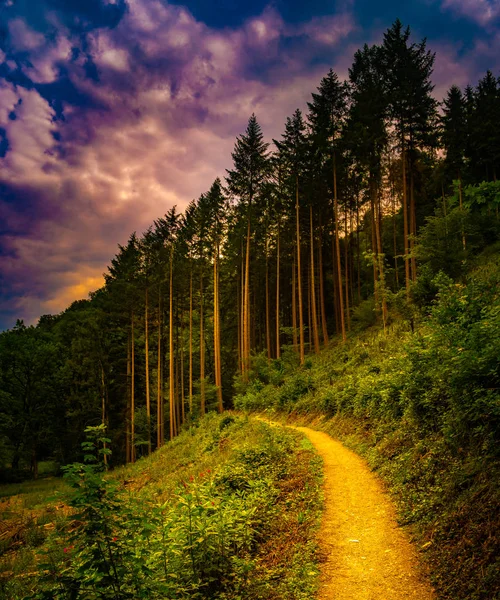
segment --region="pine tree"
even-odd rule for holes
[[[375,299],[382,307],[382,317],[385,326],[386,318],[386,302],[384,290],[384,263],[382,243],[382,217],[380,205],[380,189],[382,181],[382,158],[387,146],[388,138],[386,128],[386,121],[388,109],[388,100],[384,84],[382,48],[375,46],[369,47],[365,45],[363,49],[356,52],[353,64],[349,71],[352,94],[352,104],[350,108],[348,124],[346,128],[345,141],[355,161],[354,170],[361,170],[366,173],[372,227],[372,245]]]
[[[426,49],[426,39],[418,43],[410,43],[410,27],[404,28],[399,18],[384,35],[383,52],[383,72],[389,100],[389,113],[394,126],[397,144],[401,153],[403,188],[403,199],[405,274],[406,289],[409,293],[410,280],[416,280],[416,261],[414,251],[415,236],[417,231],[414,176],[418,152],[434,144],[437,114],[437,102],[431,95],[433,88],[430,78],[433,70],[435,55]],[[410,196],[408,204],[408,175]]]
[[[251,341],[250,336],[250,260],[252,229],[252,217],[254,210],[254,205],[259,203],[263,188],[269,174],[268,144],[263,141],[263,135],[255,115],[251,114],[245,134],[238,137],[232,154],[234,166],[233,170],[227,170],[227,184],[229,192],[239,201],[246,218],[246,243],[244,269],[242,275],[243,288],[242,301],[242,375],[244,380],[248,380],[248,373],[250,366]]]
[[[347,114],[349,89],[346,82],[340,82],[336,73],[330,70],[327,76],[322,79],[317,93],[312,93],[313,101],[308,104],[309,111],[308,118],[311,129],[311,136],[316,160],[320,169],[328,166],[331,175],[333,202],[334,244],[336,259],[335,276],[338,292],[336,300],[339,308],[339,317],[341,333],[344,342],[346,338],[346,320],[344,306],[341,262],[340,251],[340,227],[338,181],[338,163],[341,156],[340,146],[341,136]]]

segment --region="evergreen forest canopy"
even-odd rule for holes
[[[441,105],[433,97],[432,73],[435,56],[424,41],[414,42],[409,29],[397,21],[385,33],[382,45],[366,46],[356,52],[346,82],[330,69],[313,94],[305,115],[298,109],[286,121],[281,139],[267,143],[255,115],[250,117],[246,131],[235,140],[232,167],[180,215],[174,207],[140,236],[133,234],[111,262],[103,287],[56,316],[44,315],[35,328],[20,323],[0,335],[0,467],[29,468],[36,477],[38,460],[51,456],[65,464],[77,458],[85,427],[105,422],[112,438],[114,461],[133,462],[177,435],[183,423],[207,412],[232,407],[232,395],[251,379],[253,358],[260,353],[272,361],[294,356],[304,366],[307,353],[316,353],[333,341],[341,343],[352,329],[379,323],[385,329],[395,318],[404,318],[412,328],[417,314],[431,303],[437,289],[433,282],[440,272],[454,279],[464,276],[470,258],[499,239],[500,170],[500,81],[489,70],[475,87],[451,87]]]

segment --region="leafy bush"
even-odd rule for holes
[[[312,562],[314,548],[293,547],[292,557],[299,551],[303,560],[283,565],[282,592],[277,597],[271,581],[276,572],[276,565],[270,570],[263,569],[267,559],[261,553],[261,545],[271,543],[274,535],[281,535],[281,485],[296,474],[294,455],[300,451],[296,434],[259,423],[251,426],[247,420],[229,415],[207,416],[196,439],[203,438],[206,443],[203,455],[215,455],[234,435],[242,442],[226,462],[214,470],[206,469],[181,479],[166,499],[159,502],[156,496],[142,496],[141,503],[106,473],[102,457],[109,453],[103,427],[88,428],[84,451],[84,463],[76,463],[66,468],[66,479],[72,489],[67,501],[74,511],[64,531],[55,533],[46,541],[36,589],[26,600],[87,599],[117,600],[146,598],[151,599],[207,599],[229,600],[271,597],[306,599],[313,589],[317,571]],[[318,482],[313,484],[312,475],[305,470],[302,484],[297,486],[297,498],[286,495],[287,512],[297,504],[297,514],[305,515],[301,494],[305,484],[318,495]],[[316,497],[316,512],[311,512],[312,522],[302,516],[301,530],[305,536],[318,516],[319,504]],[[303,566],[307,564],[307,574],[300,589],[295,590],[290,587]],[[179,445],[178,437],[171,445]],[[247,438],[251,431],[255,438]]]

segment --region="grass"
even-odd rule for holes
[[[148,571],[155,572],[155,548],[159,547],[176,578],[172,580],[160,570],[154,577],[155,583],[146,597],[284,600],[309,600],[314,596],[318,581],[317,551],[314,539],[321,515],[321,461],[301,434],[246,418],[226,414],[207,416],[151,456],[139,460],[136,464],[116,469],[109,476],[118,482],[122,499],[148,531],[147,536],[139,529],[124,535],[123,548],[129,548],[139,557],[144,546]],[[62,546],[68,547],[67,532],[71,517],[66,510],[55,513],[54,505],[46,507],[9,549],[5,549],[0,561],[0,598],[12,600],[21,599],[38,590],[50,588],[51,583],[41,583],[38,565],[45,548],[57,548],[51,555],[72,571],[68,555],[62,552]],[[19,492],[8,501],[21,510],[20,500],[12,503],[12,498],[21,498],[34,508],[43,505],[43,494],[51,495],[60,482],[47,480],[40,486],[25,484],[4,491]],[[223,577],[212,575],[222,557],[213,551],[222,542],[232,549],[226,557]],[[182,535],[188,526],[200,530],[199,542],[185,546]],[[175,595],[156,595],[156,584],[175,591]],[[193,498],[212,509],[206,513],[198,513]],[[71,557],[76,567],[85,550],[83,546]],[[223,523],[224,539],[220,543],[214,531]],[[198,578],[194,584],[189,574],[196,563]],[[163,526],[168,538],[166,543],[158,535]],[[10,522],[14,522],[20,514],[12,510]],[[201,584],[202,596],[194,590]],[[203,572],[210,583],[203,583]]]

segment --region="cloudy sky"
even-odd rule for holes
[[[33,324],[41,314],[61,312],[72,301],[101,286],[106,265],[133,231],[142,232],[175,203],[180,210],[191,200],[207,190],[214,178],[225,173],[236,136],[244,131],[250,113],[255,112],[267,139],[280,136],[285,120],[297,107],[301,109],[330,67],[345,77],[355,50],[365,43],[377,43],[397,16],[411,27],[415,42],[427,36],[429,48],[437,53],[433,80],[438,100],[451,84],[476,84],[487,68],[500,75],[500,0],[414,0],[411,4],[393,0],[295,0],[287,1],[189,0],[181,4],[159,0],[0,0],[0,329],[13,326],[17,317]]]

